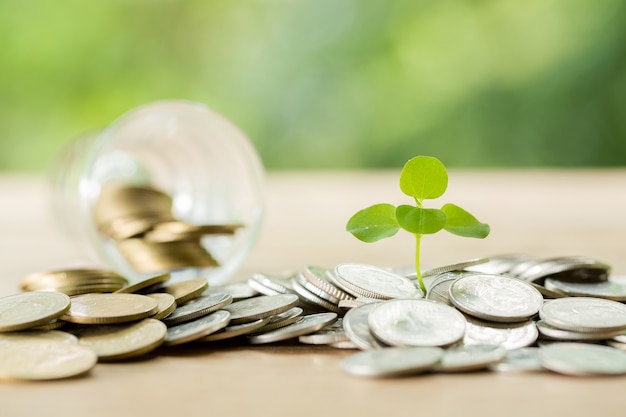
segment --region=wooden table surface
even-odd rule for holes
[[[493,373],[435,374],[399,379],[372,380],[352,377],[340,370],[339,361],[353,352],[289,344],[272,346],[188,347],[165,349],[144,360],[97,365],[87,376],[61,381],[32,383],[0,382],[0,416],[214,416],[233,415],[278,416],[348,415],[353,416],[474,415],[522,416],[555,414],[573,416],[622,415],[626,409],[626,377],[576,378],[547,373],[521,374]],[[458,203],[492,226],[492,234],[485,240],[466,239],[444,233],[423,238],[423,263],[432,267],[478,257],[509,253],[524,253],[539,257],[586,254],[611,264],[615,273],[626,274],[626,169],[611,170],[497,170],[467,171],[451,170],[448,192],[433,204]],[[402,235],[374,244],[361,243],[344,231],[345,222],[357,210],[378,202],[408,203],[397,187],[398,171],[377,172],[297,172],[269,173],[267,180],[267,216],[259,241],[247,262],[234,279],[244,279],[254,271],[272,272],[301,269],[307,265],[331,266],[343,262],[364,262],[383,266],[410,265],[413,258],[413,239]],[[50,214],[47,191],[42,177],[0,175],[0,297],[18,292],[17,281],[27,273],[88,263],[80,248],[60,232]]]

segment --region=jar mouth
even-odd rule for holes
[[[130,186],[151,186],[172,197],[171,213],[176,220],[195,225],[222,224],[240,224],[245,226],[231,237],[213,236],[202,239],[201,243],[216,259],[220,266],[213,268],[202,268],[202,274],[214,282],[223,282],[236,271],[251,249],[260,229],[264,208],[264,169],[256,150],[244,134],[227,120],[202,104],[178,100],[156,102],[142,106],[125,114],[103,130],[94,140],[83,163],[76,183],[76,194],[89,239],[96,248],[100,258],[131,277],[142,275],[124,265],[119,255],[103,242],[103,236],[93,220],[93,210],[105,187],[110,184],[124,184]]]

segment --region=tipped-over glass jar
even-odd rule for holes
[[[79,244],[88,251],[90,257],[135,280],[160,272],[170,271],[173,279],[203,276],[212,284],[224,283],[240,267],[254,244],[261,225],[264,207],[264,168],[254,148],[246,137],[228,121],[202,104],[184,101],[163,101],[145,105],[127,113],[101,131],[82,136],[62,152],[53,168],[53,208],[62,225]]]

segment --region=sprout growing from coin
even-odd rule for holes
[[[446,191],[448,183],[448,176],[445,166],[437,158],[426,156],[416,156],[408,161],[403,167],[400,177],[400,188],[402,192],[415,200],[415,206],[409,205],[402,205],[396,206],[386,203],[376,204],[359,211],[350,218],[345,229],[362,241],[370,243],[395,235],[401,228],[414,235],[416,240],[415,263],[416,272],[420,288],[426,295],[426,290],[422,277],[420,265],[420,246],[422,236],[439,232],[443,229],[458,236],[478,238],[484,238],[491,232],[488,224],[482,223],[466,210],[454,204],[444,204],[441,209],[423,208],[424,201],[441,197]]]

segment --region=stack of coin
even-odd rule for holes
[[[115,184],[110,184],[104,187],[94,207],[93,213],[96,225],[102,234],[114,240],[119,251],[135,271],[142,273],[173,270],[187,268],[204,268],[218,266],[218,263],[202,244],[202,238],[206,235],[232,235],[242,225],[193,225],[177,220],[172,211],[172,198],[164,192],[148,186],[135,186]]]
[[[129,283],[127,279],[113,271],[94,268],[78,268],[72,269],[49,271],[30,274],[21,280],[20,285],[21,289],[25,291],[57,291],[71,296],[80,294],[113,292],[119,290]]]

